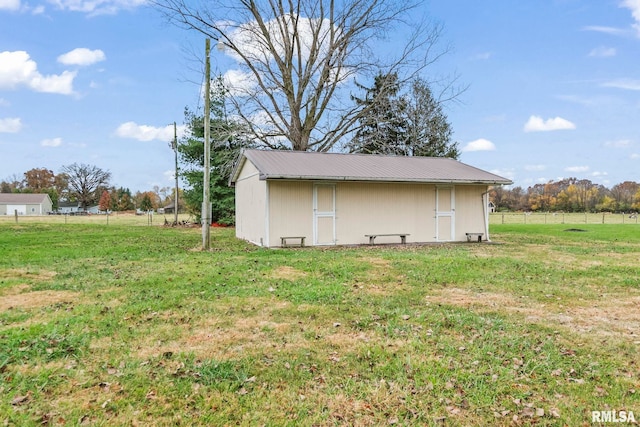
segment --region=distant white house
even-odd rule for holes
[[[80,210],[79,204],[76,202],[60,202],[58,208],[57,212],[64,214],[69,214],[77,212]]]
[[[52,202],[48,194],[7,193],[0,193],[0,215],[15,215],[16,213],[19,215],[45,215],[52,211]]]
[[[80,206],[79,202],[60,202],[58,208],[57,213],[62,214],[68,214],[73,215],[79,213],[86,214],[84,213],[93,214],[106,213],[100,210],[98,205],[94,205],[90,206],[85,210]]]

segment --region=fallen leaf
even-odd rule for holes
[[[456,407],[451,405],[446,407],[447,410],[450,414],[455,415],[459,414],[461,411],[460,409]]]
[[[26,395],[20,396],[15,397],[11,402],[11,405],[15,406],[23,404],[29,401],[29,400],[31,396],[31,392],[28,392]]]
[[[535,413],[537,417],[543,417],[545,414],[545,412],[543,408],[536,408],[536,412]]]
[[[533,417],[535,413],[535,411],[533,408],[529,407],[524,407],[521,412],[521,415],[524,417]]]

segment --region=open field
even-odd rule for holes
[[[600,213],[580,213],[574,212],[570,213],[556,212],[498,212],[490,214],[490,224],[638,224],[638,215],[634,213],[612,213],[608,212]]]
[[[297,426],[432,425],[436,426],[591,425],[591,411],[631,411],[640,420],[640,228],[635,225],[491,225],[493,244],[422,245],[266,250],[233,239],[233,229],[212,229],[213,251],[200,252],[200,229],[94,223],[51,223],[45,219],[29,222],[0,221],[0,421],[7,425],[286,425]]]
[[[176,219],[173,214],[149,214],[138,215],[131,213],[114,212],[108,215],[101,214],[83,215],[58,215],[36,216],[18,216],[17,222],[15,216],[11,215],[0,216],[0,225],[5,224],[16,224],[25,225],[37,223],[54,224],[84,224],[107,225],[163,225],[165,220],[171,223]],[[179,222],[189,221],[194,222],[194,217],[188,214],[179,214],[178,219]]]

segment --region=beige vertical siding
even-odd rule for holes
[[[484,185],[469,185],[465,186],[456,186],[455,193],[455,241],[466,241],[466,237],[465,233],[469,232],[478,233],[485,233],[483,240],[487,238],[485,226],[485,213],[483,205],[483,193],[487,191],[488,187]]]
[[[267,186],[266,182],[259,179],[258,171],[251,162],[245,161],[235,185],[236,187],[236,197],[235,201],[236,211],[236,237],[246,240],[258,245],[268,245],[268,240],[266,224],[267,224]]]
[[[335,225],[336,245],[368,244],[367,234],[385,234],[408,233],[407,242],[436,242],[436,186],[432,184],[359,182],[336,182],[335,187]],[[307,245],[314,245],[314,237],[323,242],[332,240],[332,236],[322,234],[333,228],[329,224],[334,218],[321,217],[318,224],[314,224],[314,183],[310,181],[290,181],[280,180],[260,181],[257,169],[247,160],[236,183],[236,233],[237,237],[270,247],[280,246],[280,238],[288,236],[305,236]],[[477,232],[486,233],[483,205],[483,194],[488,188],[484,185],[454,186],[454,241],[466,241],[465,232]],[[318,208],[324,209],[331,204],[330,193],[321,189],[318,194]],[[375,243],[400,243],[400,237],[378,237]],[[314,231],[318,229],[319,236],[314,236]]]
[[[269,247],[280,246],[280,238],[288,236],[302,236],[306,237],[306,245],[313,245],[313,186],[312,182],[306,181],[269,181]]]
[[[368,238],[364,235],[371,234],[410,233],[406,242],[430,242],[435,240],[435,186],[426,184],[376,183],[338,183],[336,189],[336,222],[337,244],[363,244],[368,243]],[[375,243],[400,243],[400,237],[377,237]]]

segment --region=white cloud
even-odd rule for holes
[[[632,141],[627,139],[622,139],[624,140],[606,141],[604,144],[605,147],[620,148],[624,148],[628,147],[632,145]]]
[[[494,143],[486,139],[481,138],[470,142],[464,147],[462,149],[463,152],[484,151],[494,151],[496,148]]]
[[[546,166],[544,165],[527,165],[523,168],[527,171],[541,171],[546,170]]]
[[[574,173],[584,173],[588,171],[589,171],[590,168],[587,166],[573,166],[563,169],[567,172]]]
[[[588,31],[592,31],[599,32],[611,35],[619,36],[623,36],[628,34],[628,30],[613,27],[599,26],[586,26],[588,27],[583,27],[583,30]]]
[[[508,179],[512,181],[515,181],[515,173],[513,169],[493,169],[489,171],[494,174]]]
[[[628,90],[640,91],[640,80],[628,79],[618,79],[607,82],[603,83],[602,86]]]
[[[23,51],[15,51],[13,52],[5,51],[0,53],[0,89],[16,89],[21,86],[25,86],[38,92],[55,93],[68,95],[73,94],[73,81],[76,76],[76,72],[65,71],[59,75],[54,75],[44,76],[38,72],[36,62],[32,60],[27,52]]]
[[[85,48],[76,48],[76,49],[61,55],[57,58],[58,62],[67,65],[74,65],[85,66],[93,64],[107,59],[103,51],[98,49],[92,50]]]
[[[130,10],[148,3],[148,0],[51,0],[49,1],[62,10],[86,13],[90,15],[94,15],[115,14],[121,10]]]
[[[253,74],[235,69],[233,69],[226,72],[223,77],[225,85],[231,95],[240,95],[252,92],[257,86],[257,82]]]
[[[58,137],[57,138],[47,139],[42,140],[41,142],[41,146],[46,147],[57,147],[61,145],[62,143],[62,138]]]
[[[163,174],[166,179],[167,180],[171,181],[175,181],[175,170],[167,170],[163,172]]]
[[[590,57],[598,57],[602,58],[607,57],[611,57],[615,56],[617,52],[615,48],[599,47],[592,49],[588,55]]]
[[[635,159],[640,159],[640,154],[636,153],[634,153],[630,155],[630,159],[637,160]]]
[[[15,133],[19,132],[22,128],[21,118],[5,118],[0,120],[0,133]]]
[[[21,4],[20,0],[0,0],[0,10],[3,10],[16,11],[20,9]]]
[[[476,54],[471,58],[474,60],[487,60],[491,58],[492,57],[492,53],[490,52],[484,52]]]
[[[174,137],[174,125],[169,125],[162,127],[157,127],[145,125],[139,125],[136,123],[131,121],[121,124],[116,130],[116,135],[123,138],[135,139],[139,141],[147,141],[158,140],[170,142]],[[177,128],[178,137],[181,137],[186,131],[186,126],[180,124]]]
[[[261,24],[270,35],[269,43],[273,45],[273,50],[281,57],[285,57],[285,50],[290,48],[282,37],[283,27],[288,27],[288,31],[292,34],[295,20],[296,38],[299,42],[292,48],[294,53],[294,60],[306,64],[312,56],[321,57],[329,52],[331,40],[340,36],[331,35],[331,31],[340,32],[339,28],[333,27],[329,19],[320,20],[312,18],[300,17],[294,19],[289,13]],[[267,68],[274,60],[271,50],[265,48],[265,42],[262,35],[264,29],[253,19],[248,22],[237,25],[231,22],[219,21],[217,26],[227,26],[228,44],[221,50],[240,64],[244,64],[248,61],[255,63],[258,70]],[[224,77],[237,85],[238,94],[244,91],[249,95],[255,95],[258,88],[254,81],[254,77],[240,71],[230,71]],[[342,63],[331,70],[331,79],[337,83],[345,83],[354,70],[348,64]],[[318,68],[311,71],[316,74],[312,78],[317,78],[322,69]],[[272,90],[279,90],[274,84]],[[265,80],[264,84],[269,86],[269,82]],[[242,57],[236,52],[242,52]],[[311,60],[318,63],[316,59]]]
[[[524,126],[524,131],[527,132],[550,131],[561,130],[570,130],[576,128],[575,124],[567,120],[560,117],[550,118],[545,121],[541,117],[532,115]]]
[[[608,174],[607,172],[595,171],[591,173],[591,176],[595,177],[599,177],[608,176]]]
[[[640,37],[640,0],[622,0],[620,6],[625,8],[630,9],[633,17],[636,22],[633,26],[636,30],[639,37]]]
[[[601,102],[596,98],[590,98],[582,97],[574,95],[557,95],[556,98],[564,101],[578,104],[587,107],[597,106]]]

